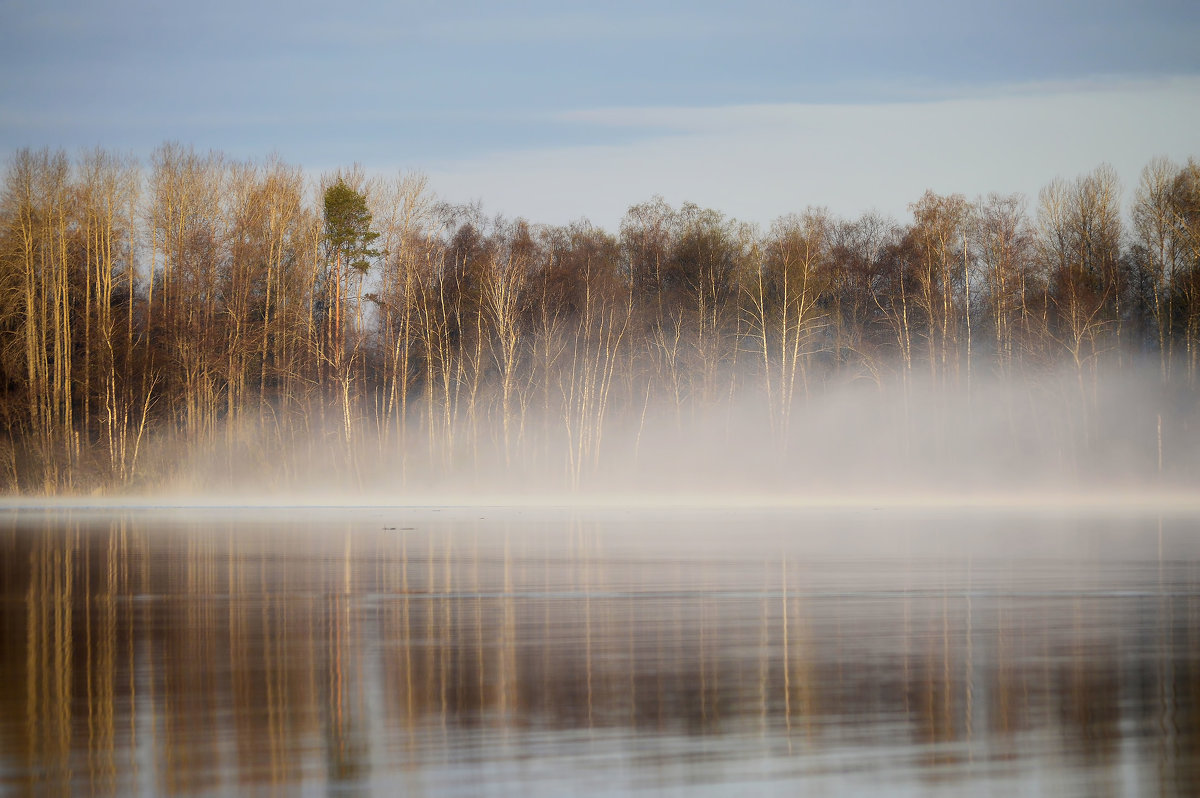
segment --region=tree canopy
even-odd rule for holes
[[[373,260],[382,254],[371,246],[379,238],[379,234],[371,229],[372,215],[368,208],[365,195],[351,187],[341,176],[324,193],[325,244],[330,257],[341,262],[344,268],[352,268],[364,274],[370,267]]]

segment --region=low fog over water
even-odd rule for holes
[[[429,452],[427,432],[416,425],[402,436],[393,431],[386,440],[367,430],[348,451],[336,428],[278,449],[278,439],[249,424],[240,427],[231,444],[182,453],[149,440],[146,458],[171,460],[170,477],[157,491],[169,502],[370,503],[604,501],[606,497],[637,503],[695,501],[721,503],[903,499],[920,502],[968,502],[974,499],[1052,501],[1054,497],[1188,502],[1193,497],[1200,449],[1200,414],[1191,391],[1162,386],[1153,367],[1130,367],[1118,373],[1081,377],[1070,370],[1030,377],[975,376],[970,392],[933,387],[922,381],[877,383],[862,379],[824,386],[787,415],[786,428],[770,414],[762,391],[683,410],[661,395],[645,394],[641,406],[607,411],[586,452],[561,424],[532,408],[522,420],[523,438],[504,455],[500,425],[483,418],[454,431],[452,450]]]

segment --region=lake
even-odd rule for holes
[[[884,795],[1195,795],[1200,787],[1200,520],[1190,515],[931,508],[753,509],[415,507],[411,508],[94,508],[0,509],[0,792],[15,794],[176,795]]]

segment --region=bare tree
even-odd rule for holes
[[[377,195],[376,217],[380,231],[384,261],[378,292],[369,296],[379,307],[381,346],[384,359],[383,383],[381,387],[384,393],[381,445],[389,448],[393,429],[402,454],[407,451],[409,396],[415,380],[415,350],[418,338],[417,323],[418,288],[422,279],[420,269],[431,261],[431,249],[437,246],[435,206],[424,176],[401,175],[381,188]],[[401,457],[401,468],[407,461]]]
[[[969,332],[969,273],[966,237],[970,219],[970,206],[962,195],[940,196],[928,191],[912,208],[914,222],[908,233],[912,240],[917,258],[916,272],[918,289],[915,299],[923,314],[931,379],[945,386],[948,374],[953,369],[956,375],[959,362],[959,330],[964,326]]]
[[[751,318],[749,328],[760,343],[764,386],[771,428],[778,442],[785,447],[797,388],[803,395],[808,393],[808,366],[815,349],[822,314],[818,303],[827,290],[834,224],[825,209],[810,209],[803,214],[784,217],[774,223],[761,251],[761,260],[748,287],[746,299]]]
[[[526,223],[519,220],[507,235],[505,245],[491,250],[484,261],[482,271],[482,303],[492,328],[491,345],[492,358],[499,375],[501,400],[502,445],[506,467],[511,465],[514,442],[514,427],[523,427],[523,419],[514,419],[514,401],[519,371],[523,357],[522,339],[528,299],[527,290],[533,262],[537,259],[536,247]]]
[[[992,329],[995,364],[1000,373],[1007,375],[1012,373],[1016,346],[1029,313],[1027,301],[1030,284],[1032,234],[1026,216],[1024,198],[1019,195],[991,195],[976,204],[974,242],[985,280],[984,290]]]

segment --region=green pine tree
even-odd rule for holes
[[[344,179],[340,178],[324,193],[325,240],[328,256],[342,268],[352,268],[363,274],[369,269],[372,260],[381,254],[371,246],[380,235],[371,230],[372,215],[368,209],[365,196],[348,185]]]

